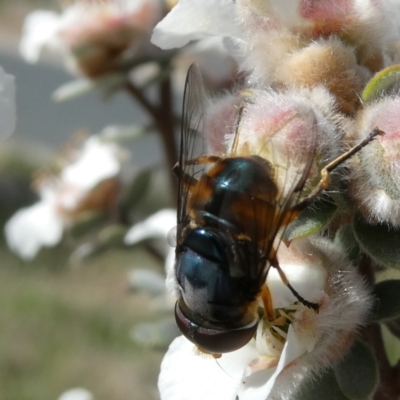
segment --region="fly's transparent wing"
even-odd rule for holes
[[[243,233],[251,239],[247,249],[249,253],[247,258],[254,261],[248,263],[246,274],[251,281],[257,280],[260,286],[265,280],[270,263],[275,261],[276,253],[280,242],[280,238],[288,224],[298,215],[299,211],[296,207],[304,196],[304,190],[309,182],[309,178],[315,167],[314,161],[317,142],[317,134],[314,130],[306,135],[293,135],[289,138],[283,129],[276,128],[271,132],[266,132],[263,140],[258,137],[253,138],[248,132],[244,136],[241,132],[241,119],[246,112],[246,105],[240,114],[235,135],[232,157],[255,157],[264,161],[265,177],[252,185],[251,191],[243,192],[238,198],[237,204],[224,205],[224,207],[236,207],[236,214],[241,222]]]
[[[189,69],[186,80],[184,93],[182,117],[182,123],[180,147],[180,151],[178,165],[178,187],[177,244],[181,243],[182,233],[182,229],[190,223],[188,206],[190,193],[190,189],[195,185],[199,176],[204,172],[205,165],[196,165],[195,160],[201,155],[205,154],[205,142],[203,138],[203,124],[205,108],[205,94],[200,72],[197,66],[193,64]]]

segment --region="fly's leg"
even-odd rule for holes
[[[264,306],[265,312],[269,321],[273,321],[275,318],[275,314],[273,308],[273,304],[272,299],[269,288],[265,283],[262,287],[260,295]]]
[[[183,174],[180,166],[179,163],[176,163],[172,169],[173,174],[178,178],[182,179],[182,180],[187,187],[195,187],[198,182],[198,180],[192,176],[184,172]]]
[[[214,163],[219,161],[222,160],[222,157],[215,155],[203,155],[198,157],[185,160],[185,164],[188,165],[198,165]]]
[[[171,170],[177,178],[181,178],[185,184],[189,187],[194,187],[198,182],[198,180],[186,172],[182,172],[182,169],[178,161]],[[209,164],[217,162],[221,160],[222,158],[218,156],[214,155],[203,155],[196,158],[189,159],[185,160],[185,165],[198,165]]]
[[[282,281],[296,298],[297,300],[307,307],[314,310],[318,313],[319,308],[319,304],[312,302],[309,301],[303,298],[292,286],[286,276],[284,272],[281,268],[277,260],[275,259],[271,264],[272,267],[276,268]]]
[[[331,182],[331,178],[330,173],[336,168],[355,154],[372,141],[376,136],[380,135],[384,135],[385,133],[377,128],[375,128],[366,138],[346,152],[341,155],[325,166],[321,171],[321,177],[320,181],[318,185],[309,195],[309,196],[293,207],[293,211],[300,211],[305,208],[312,203],[317,196],[324,190],[328,188]]]

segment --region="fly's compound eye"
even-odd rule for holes
[[[181,307],[186,308],[182,300],[178,300],[175,307],[175,317],[177,324],[183,335],[201,349],[209,353],[216,354],[231,352],[241,348],[249,342],[256,332],[258,323],[257,319],[255,319],[250,323],[241,327],[237,327],[232,329],[224,328],[218,329],[214,327],[205,327],[188,318],[183,312]]]

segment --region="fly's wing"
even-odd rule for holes
[[[178,189],[177,240],[178,246],[182,241],[182,231],[190,222],[189,210],[188,208],[190,192],[192,188],[196,185],[197,179],[204,171],[205,165],[196,165],[194,161],[201,155],[205,153],[205,143],[203,137],[203,127],[205,95],[200,72],[197,66],[192,64],[187,74],[185,86],[183,103],[180,151],[178,165]]]
[[[236,214],[241,223],[245,236],[249,242],[246,248],[248,261],[245,273],[249,280],[257,283],[259,287],[264,283],[270,264],[276,260],[276,252],[285,228],[297,215],[298,211],[295,207],[304,195],[304,189],[307,184],[313,165],[317,140],[315,132],[310,132],[307,136],[288,139],[278,131],[261,143],[259,139],[252,143],[252,139],[248,137],[241,142],[241,128],[239,119],[234,140],[234,156],[257,157],[264,161],[265,178],[253,184],[251,192],[242,193],[240,199],[236,205],[229,205],[236,208]]]
[[[293,142],[289,142],[285,145],[290,148],[283,151],[293,155],[284,158],[284,163],[275,161],[273,156],[271,161],[274,166],[274,179],[277,185],[278,191],[275,204],[276,208],[276,212],[273,221],[269,241],[267,247],[269,252],[268,256],[269,260],[273,262],[276,258],[276,253],[281,242],[281,238],[288,224],[297,217],[300,211],[296,206],[300,203],[301,199],[305,197],[304,191],[310,182],[311,177],[311,173],[315,173],[313,167],[317,143],[317,139],[315,131],[311,131],[309,135]],[[294,148],[298,150],[293,152]]]

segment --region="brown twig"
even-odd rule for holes
[[[128,81],[126,85],[126,89],[131,95],[147,112],[155,122],[159,134],[162,142],[167,165],[168,171],[172,171],[172,169],[178,159],[178,154],[174,135],[175,121],[173,115],[172,93],[170,79],[168,78],[160,82],[160,102],[157,106],[151,103],[141,90],[136,87],[132,82]],[[177,183],[175,178],[172,173],[170,173],[172,194],[174,201],[176,200],[177,188]]]

